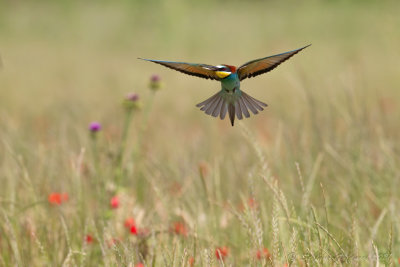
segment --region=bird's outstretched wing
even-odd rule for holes
[[[237,72],[240,80],[247,78],[255,77],[256,76],[270,71],[277,67],[280,64],[287,60],[291,57],[296,54],[310,45],[291,51],[259,59],[253,60],[244,64],[238,68]]]
[[[188,63],[182,62],[178,62],[164,61],[147,59],[139,58],[140,59],[156,63],[164,66],[181,72],[186,74],[203,78],[207,79],[220,80],[220,78],[216,75],[215,71],[217,70],[217,67],[211,65],[203,64]]]

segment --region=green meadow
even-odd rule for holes
[[[400,3],[396,1],[155,1],[44,1],[1,1],[0,7],[0,266],[335,266],[396,266],[400,257]],[[245,92],[269,105],[264,111],[231,125],[227,117],[224,121],[206,115],[194,106],[221,89],[218,82],[192,77],[137,58],[145,58],[199,63],[240,65],[251,60],[292,50],[308,44],[313,44],[267,74],[244,80],[240,86]],[[101,123],[98,131],[89,128],[92,122]],[[151,83],[152,75],[157,75],[161,81]],[[134,92],[139,98],[128,99]]]

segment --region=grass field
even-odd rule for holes
[[[311,1],[302,3],[293,1],[170,1],[89,1],[85,3],[71,1],[47,2],[4,1],[0,3],[0,204],[0,266],[395,266],[400,258],[400,22],[399,1]],[[243,81],[242,90],[270,105],[266,110],[231,127],[227,118],[223,121],[205,115],[194,106],[209,97],[220,88],[219,83],[184,75],[151,63],[140,61],[137,57],[215,64],[239,65],[250,60],[299,48],[309,43],[313,45],[268,74]],[[149,89],[150,77],[154,74],[160,75],[162,87],[156,91]],[[87,128],[94,121],[101,123],[101,131],[92,132]],[[130,93],[138,93],[139,101],[132,103],[124,98]]]

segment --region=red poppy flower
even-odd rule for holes
[[[134,266],[137,267],[144,267],[146,266],[142,263],[138,263]]]
[[[120,203],[119,198],[118,196],[115,196],[111,198],[110,202],[111,208],[116,209],[118,208]]]
[[[180,235],[187,236],[188,232],[188,230],[186,226],[183,222],[175,222],[173,225],[173,230],[175,233],[176,234]]]
[[[69,197],[67,193],[62,193],[54,192],[48,195],[48,202],[51,204],[56,205],[60,205],[64,202],[68,201]]]
[[[87,234],[85,238],[85,242],[89,244],[93,243],[94,239],[93,238],[90,234]]]
[[[222,260],[226,257],[228,256],[229,252],[229,248],[225,246],[221,247],[217,247],[215,251],[216,258],[220,260]]]
[[[243,202],[239,205],[238,206],[239,210],[242,211],[246,210],[246,208],[251,209],[256,209],[258,208],[258,204],[254,198],[250,197],[251,198],[248,198],[246,202]]]
[[[124,225],[125,227],[129,229],[133,226],[137,225],[135,223],[135,222],[134,218],[130,217],[129,217],[125,220]]]
[[[258,207],[258,203],[256,201],[253,197],[250,197],[247,201],[248,207],[254,209]]]
[[[135,225],[132,225],[130,229],[131,234],[135,235],[139,234],[138,233],[137,229]]]
[[[268,259],[272,258],[271,257],[269,250],[266,248],[262,249],[264,250],[259,250],[256,252],[256,256],[258,260],[260,260],[264,258]]]
[[[193,267],[195,262],[195,258],[194,257],[190,257],[188,260],[189,266],[192,267]]]

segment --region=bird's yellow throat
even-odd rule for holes
[[[232,72],[220,71],[216,71],[217,76],[222,79],[230,75],[231,73]]]

